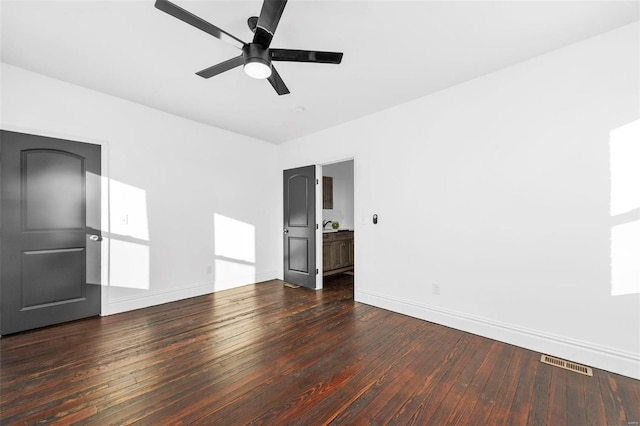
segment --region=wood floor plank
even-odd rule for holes
[[[0,425],[49,423],[95,425],[152,424],[417,424],[632,424],[640,418],[640,381],[595,369],[593,379],[539,363],[539,354],[353,301],[353,277],[337,276],[327,280],[324,291],[284,288],[282,281],[272,281],[101,318],[92,318],[0,338]]]
[[[273,407],[279,399],[285,398],[289,395],[306,394],[309,387],[313,388],[321,375],[331,371],[336,365],[337,361],[330,365],[327,361],[331,357],[318,357],[314,355],[310,358],[305,354],[298,354],[298,357],[294,355],[288,373],[279,378],[252,389],[252,407],[227,406],[222,410],[210,414],[207,418],[223,421],[240,415],[248,421]],[[383,326],[371,331],[365,336],[355,335],[351,336],[349,348],[341,348],[339,363],[348,362],[349,366],[354,366],[357,362],[366,363],[369,358],[380,359],[379,353],[388,349],[397,350],[403,346],[378,343],[384,340],[384,329],[389,327],[385,332],[390,332],[397,327],[392,325],[394,321],[389,321]],[[247,408],[254,408],[257,412],[253,412]],[[278,396],[278,392],[282,392],[282,396]],[[353,381],[348,385],[353,387]],[[409,331],[404,329],[402,334]],[[336,344],[343,340],[339,339]],[[354,352],[353,348],[357,348]]]
[[[619,385],[623,383],[626,388],[629,379],[615,374],[604,373],[598,370],[597,374],[604,406],[606,417],[614,420],[613,424],[635,424],[632,422],[638,422],[640,418],[640,404],[637,403],[637,396],[633,396],[636,392],[629,390],[623,392]],[[636,386],[630,386],[635,389]]]
[[[567,374],[576,374],[563,369],[557,368],[550,368],[551,374],[549,386],[548,403],[546,424],[567,424],[567,416],[568,412],[567,407]]]
[[[175,402],[175,393],[179,391],[180,398],[189,398],[191,391],[207,390],[221,382],[225,389],[224,395],[228,397],[233,394],[235,383],[243,383],[251,387],[251,383],[245,382],[254,369],[266,375],[273,374],[277,369],[276,363],[287,357],[279,353],[283,348],[271,347],[272,338],[265,334],[262,338],[259,348],[253,347],[251,353],[244,353],[241,345],[232,344],[233,355],[239,357],[240,361],[234,360],[226,356],[226,350],[222,347],[216,347],[213,353],[205,352],[198,354],[199,358],[208,359],[217,356],[218,363],[205,366],[199,370],[195,379],[191,377],[181,378],[175,383],[163,384],[164,390],[159,392],[155,387],[146,387],[146,398],[137,397],[137,401],[131,401],[131,405],[127,405],[128,416],[135,412],[149,411],[149,399],[153,399],[155,405],[162,409]],[[106,418],[114,419],[118,417],[118,407],[113,407],[106,410],[101,414]],[[268,361],[273,358],[274,371],[258,367]],[[320,327],[330,322],[329,318],[336,318],[334,316],[327,315],[322,322],[315,322],[314,327]],[[276,336],[280,339],[283,332],[279,327]],[[216,369],[224,362],[228,363],[224,369]],[[247,344],[255,339],[256,338],[247,338]],[[216,375],[216,370],[226,373]],[[210,398],[208,406],[215,401]],[[223,343],[230,343],[228,338]],[[263,379],[256,380],[259,384]],[[230,382],[227,386],[224,382]],[[243,391],[245,386],[239,389]],[[262,353],[266,351],[266,356]]]
[[[426,416],[425,411],[426,407],[435,405],[433,397],[441,393],[440,383],[445,375],[449,374],[453,367],[450,361],[456,358],[457,351],[461,351],[465,344],[464,339],[467,335],[462,332],[444,328],[445,334],[429,352],[429,362],[424,364],[422,369],[416,371],[416,375],[422,373],[421,383],[414,383],[406,389],[411,393],[402,402],[388,422],[394,424],[415,424]]]
[[[445,336],[437,332],[424,333],[419,329],[415,329],[412,336],[408,337],[406,346],[389,360],[385,361],[385,365],[380,365],[377,369],[378,373],[369,376],[369,381],[365,391],[360,393],[347,410],[336,414],[335,424],[352,424],[361,418],[366,418],[381,424],[387,423],[387,419],[393,416],[407,399],[412,388],[418,385],[421,379],[423,369],[428,360],[432,348],[442,342]],[[416,320],[407,320],[411,323]]]
[[[523,371],[527,366],[524,357],[525,353],[518,348],[512,347],[513,350],[509,362],[506,366],[503,379],[499,388],[493,398],[493,407],[487,414],[484,419],[479,419],[479,424],[494,425],[514,424],[508,420],[511,413],[517,390],[520,383],[523,378]],[[526,420],[519,424],[524,424]]]
[[[163,391],[148,392],[149,398],[153,398],[159,410],[169,410],[176,413],[177,408],[175,404],[178,400],[174,394],[178,393],[180,399],[185,399],[187,409],[191,410],[192,400],[197,397],[191,393],[209,392],[210,394],[217,393],[217,396],[211,396],[206,400],[209,407],[220,408],[225,402],[225,398],[232,401],[250,389],[267,381],[272,374],[285,374],[286,365],[281,362],[287,359],[286,352],[291,350],[292,346],[283,347],[275,345],[263,346],[268,341],[264,341],[252,354],[239,353],[239,360],[226,359],[226,364],[211,365],[199,370],[196,378],[189,377],[185,380],[179,380]],[[150,403],[144,400],[140,400],[135,403],[142,409]],[[115,418],[117,414],[104,411],[105,417]],[[272,365],[271,369],[262,368],[265,363]],[[224,389],[224,393],[215,391],[219,388]],[[214,354],[201,354],[206,358]],[[135,411],[135,407],[128,407],[131,412]],[[324,323],[318,323],[314,326],[321,327]],[[216,374],[218,370],[225,374]],[[220,370],[215,367],[225,367]],[[317,354],[311,353],[316,358]],[[114,406],[113,411],[118,411]]]
[[[534,382],[532,383],[533,389],[531,404],[527,421],[527,425],[545,425],[546,423],[549,405],[549,398],[551,387],[551,376],[556,367],[536,362],[536,373]]]
[[[585,425],[590,424],[588,420],[588,408],[586,405],[586,395],[595,393],[589,389],[590,385],[598,383],[592,379],[594,378],[579,374],[567,372],[566,383],[566,420],[567,424],[578,424]]]
[[[425,417],[422,424],[446,424],[447,420],[454,415],[456,408],[466,392],[476,373],[486,358],[492,345],[494,342],[488,339],[472,336],[467,342],[466,346],[453,366],[448,377],[446,377],[446,381],[442,380],[439,387],[440,395],[436,396],[437,403],[429,410],[425,411]]]
[[[397,359],[401,358],[406,351],[406,344],[399,344],[384,338],[385,328],[378,328],[375,339],[376,344],[363,351],[350,351],[349,357],[341,360],[339,368],[331,371],[326,389],[315,398],[314,404],[306,407],[305,412],[309,420],[317,424],[325,424],[334,420],[346,410],[351,408],[353,404],[357,400],[378,382],[379,378],[395,365]],[[415,332],[415,328],[403,323],[397,325],[400,331],[387,330],[385,331],[406,337]],[[295,417],[295,413],[287,413],[283,420],[292,421]]]
[[[494,408],[497,400],[501,397],[509,400],[508,395],[502,394],[498,394],[503,382],[512,358],[515,347],[497,342],[495,342],[490,351],[485,361],[481,366],[473,380],[472,385],[469,390],[473,390],[473,392],[466,391],[464,398],[456,409],[455,415],[449,419],[452,422],[457,422],[464,418],[477,419],[478,424],[487,424],[486,419]]]
[[[539,365],[539,355],[529,351],[521,351],[520,354],[523,358],[522,368],[519,372],[515,371],[511,374],[517,374],[518,382],[515,395],[510,409],[507,413],[507,424],[522,425],[526,425],[533,407],[533,396],[535,389],[535,383],[537,372]]]
[[[638,381],[633,379],[616,374],[611,374],[615,379],[617,383],[617,392],[621,399],[624,407],[627,419],[627,424],[634,425],[640,425],[640,403],[636,403],[640,400],[640,386],[638,386]],[[603,374],[599,370],[598,373]]]

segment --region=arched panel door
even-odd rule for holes
[[[284,171],[284,274],[284,280],[289,283],[296,284],[315,289],[316,274],[315,255],[315,166],[303,167]]]
[[[13,132],[2,131],[0,140],[2,155],[2,198],[1,217],[3,234],[1,252],[2,268],[0,272],[0,334],[8,334],[100,314],[100,282],[93,282],[101,275],[95,270],[87,270],[100,266],[100,233],[94,229],[100,227],[100,146]]]

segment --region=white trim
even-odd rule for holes
[[[224,290],[243,286],[256,284],[265,281],[276,279],[277,273],[274,271],[258,275],[251,279],[238,279],[222,282],[224,283],[210,283],[172,290],[159,292],[145,292],[130,296],[110,299],[106,307],[102,312],[101,316],[106,316],[149,307],[213,293]]]
[[[207,284],[199,286],[162,292],[156,292],[152,294],[148,292],[141,293],[134,296],[117,298],[111,298],[102,313],[102,316],[106,316],[149,307],[175,301],[208,294],[212,293],[212,284]]]
[[[317,227],[315,235],[316,269],[316,278],[315,289],[320,291],[323,287],[323,225],[322,227],[323,219],[323,198],[324,194],[323,187],[323,165],[315,164],[315,175],[316,181],[315,190],[315,207],[316,205],[315,214],[315,219]]]
[[[266,281],[277,279],[277,275],[278,275],[276,271],[269,271],[261,274],[249,277],[237,277],[235,278],[208,284],[212,290],[213,293],[220,291],[239,287],[247,285],[251,285]]]
[[[407,315],[506,343],[554,356],[570,360],[640,380],[640,354],[624,351],[614,348],[597,345],[592,343],[540,331],[434,306],[421,304],[416,302],[367,291],[359,291],[355,290],[355,301]]]

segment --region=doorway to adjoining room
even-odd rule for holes
[[[328,164],[322,166],[322,259],[323,288],[348,285],[353,288],[355,273],[355,228],[354,197],[354,160],[349,160]]]

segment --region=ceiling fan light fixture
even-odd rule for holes
[[[271,76],[272,72],[271,67],[263,62],[258,60],[252,60],[244,64],[244,72],[249,76],[256,79],[265,79]]]
[[[270,77],[272,73],[271,63],[268,50],[257,44],[251,43],[243,47],[244,66],[244,70],[246,74],[253,78],[260,79],[264,79]]]

